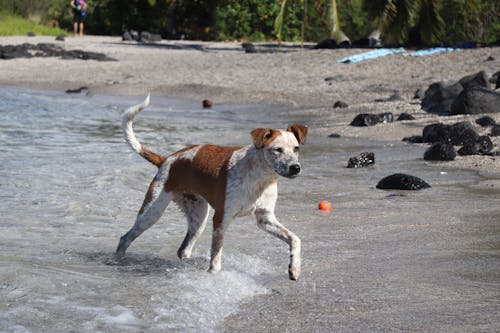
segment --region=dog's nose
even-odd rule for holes
[[[299,164],[294,164],[289,167],[289,169],[291,174],[296,175],[301,172],[301,168]]]

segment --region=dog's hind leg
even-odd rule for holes
[[[136,219],[134,226],[123,236],[120,239],[116,252],[117,257],[122,257],[132,242],[146,230],[158,221],[168,204],[172,199],[172,192],[166,192],[163,188],[163,182],[154,180],[151,184],[147,193],[143,204]]]
[[[176,202],[184,212],[188,221],[188,229],[185,238],[177,252],[179,259],[190,258],[192,250],[197,240],[204,230],[209,214],[209,206],[206,200],[199,196],[189,194],[185,194],[180,197],[175,199]]]

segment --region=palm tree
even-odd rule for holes
[[[337,13],[337,4],[336,0],[327,0],[328,14],[329,30],[329,34],[330,38],[335,40],[339,44],[343,41],[348,39],[341,31]],[[279,42],[281,42],[283,21],[284,14],[286,6],[287,0],[281,0],[281,4],[280,11],[277,17],[276,16],[274,27],[276,36]],[[307,0],[303,0],[305,10],[307,7]],[[304,20],[308,19],[306,13],[304,13]],[[307,24],[304,21],[303,25]]]
[[[427,43],[431,43],[438,40],[441,36],[444,27],[444,23],[440,13],[440,7],[441,1],[437,0],[418,0],[414,1],[408,0],[363,0],[363,7],[371,17],[375,19],[375,23],[382,32],[386,40],[390,43],[398,43],[402,42],[406,39],[409,28],[415,26],[419,28],[423,42]],[[470,0],[475,2],[478,0]]]

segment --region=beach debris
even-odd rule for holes
[[[204,108],[211,108],[213,104],[211,100],[209,99],[204,99],[202,102],[203,109]]]
[[[377,189],[392,190],[419,190],[432,187],[428,183],[418,177],[402,173],[397,173],[388,176],[379,181],[376,187]]]
[[[424,154],[424,160],[431,161],[450,161],[455,159],[457,154],[456,154],[454,146],[450,144],[445,143],[437,142],[427,149]]]
[[[415,120],[415,117],[412,115],[408,113],[401,113],[396,120],[396,121],[400,121]]]
[[[456,145],[463,145],[467,143],[475,142],[479,136],[470,122],[465,121],[463,122],[459,122],[451,125],[447,125],[442,123],[436,123],[428,125],[423,128],[423,141],[427,143],[440,143]]]
[[[318,205],[318,209],[325,212],[331,212],[332,208],[332,206],[330,202],[326,200],[321,200]]]
[[[483,127],[487,127],[495,125],[496,123],[494,119],[488,116],[484,116],[479,118],[474,122],[479,125]]]
[[[493,144],[491,140],[488,136],[480,136],[475,142],[466,144],[456,152],[461,156],[466,155],[484,155],[488,154],[492,151],[493,147]]]
[[[64,59],[77,59],[86,60],[109,61],[115,61],[117,60],[100,53],[83,51],[81,50],[66,50],[57,45],[48,43],[40,43],[35,45],[33,44],[25,43],[21,45],[6,45],[4,46],[0,45],[0,59],[28,58],[37,57],[58,57]]]
[[[333,108],[347,108],[348,106],[348,104],[344,102],[339,100],[334,103]]]
[[[347,168],[360,168],[375,164],[375,154],[372,152],[364,152],[354,157],[350,157],[348,161]]]
[[[480,87],[474,87],[463,90],[453,102],[451,106],[450,113],[451,115],[464,114],[472,114],[493,113],[500,112],[500,93],[492,90]]]
[[[352,126],[363,127],[368,126],[372,126],[376,125],[380,123],[388,123],[393,122],[394,117],[392,113],[388,112],[387,113],[373,114],[362,113],[357,115],[350,124]]]

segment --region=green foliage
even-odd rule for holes
[[[340,26],[343,32],[353,41],[367,37],[374,28],[382,28],[384,42],[405,42],[410,27],[415,26],[419,27],[423,41],[427,43],[443,42],[450,44],[471,40],[490,43],[498,41],[500,34],[500,1],[486,0],[291,0],[87,0],[88,6],[85,31],[87,34],[120,35],[126,30],[148,31],[161,34],[166,37],[176,38],[182,35],[188,39],[244,40],[259,41],[280,39],[288,41],[319,41],[332,36],[332,27],[336,27],[335,34]],[[2,12],[16,15],[44,25],[50,20],[56,19],[61,27],[72,32],[72,11],[69,5],[69,0],[0,0],[0,8]],[[6,23],[3,19],[0,25],[4,32]],[[336,24],[333,26],[332,16]]]
[[[10,14],[0,13],[0,36],[25,35],[29,32],[33,32],[37,35],[51,35],[55,36],[57,35],[66,34],[66,32],[59,28],[54,28],[32,22],[33,21],[16,16]]]

